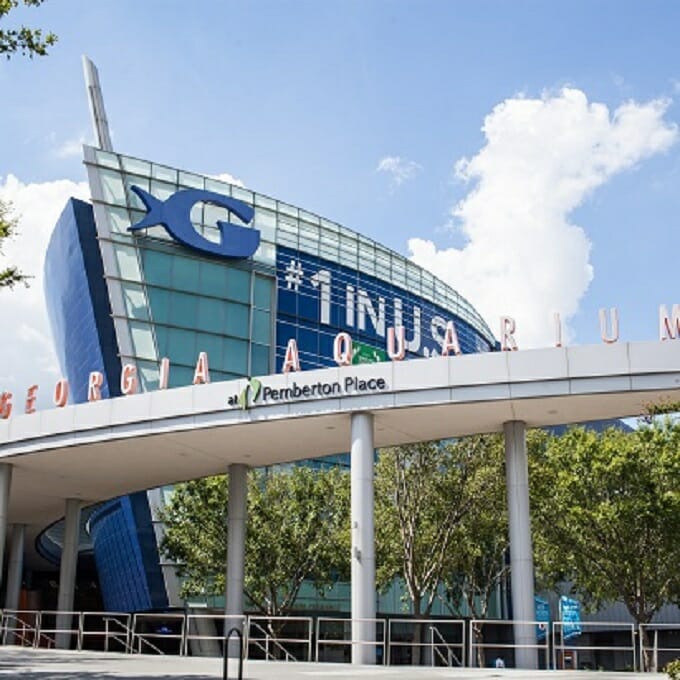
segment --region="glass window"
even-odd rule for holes
[[[209,368],[220,369],[223,364],[223,348],[224,344],[223,340],[220,336],[203,333],[196,334],[196,343],[197,357],[199,352],[206,352],[208,356],[208,360]]]
[[[225,208],[213,204],[205,203],[204,206],[204,224],[213,227],[217,227],[217,222],[220,221],[229,222],[231,217],[229,211]]]
[[[195,333],[187,330],[174,328],[168,328],[167,354],[171,362],[194,366],[197,360],[195,337]]]
[[[177,171],[174,169],[166,166],[160,165],[154,163],[152,166],[152,177],[156,179],[176,185],[177,181]]]
[[[159,358],[168,357],[168,350],[169,330],[167,327],[159,325],[155,325],[154,329],[156,340],[158,356]]]
[[[136,281],[141,281],[141,276],[135,248],[115,243],[114,248],[121,278]]]
[[[196,325],[197,315],[197,299],[195,296],[177,292],[171,292],[170,320],[171,324],[193,329]]]
[[[124,156],[121,156],[121,160],[123,169],[126,173],[134,174],[148,177],[151,173],[151,163],[141,160]]]
[[[130,207],[137,209],[146,213],[147,209],[142,201],[131,189],[133,186],[137,186],[146,191],[150,191],[150,180],[147,178],[136,176],[125,176],[124,180],[127,198],[127,202]]]
[[[172,277],[172,287],[183,290],[193,291],[197,289],[199,277],[199,261],[193,258],[176,255],[172,257],[173,262]]]
[[[140,361],[141,362],[137,362],[139,379],[140,377],[141,389],[144,391],[148,391],[157,390],[159,383],[159,370],[158,365],[153,363]]]
[[[191,368],[183,366],[171,365],[169,375],[168,384],[170,388],[190,385],[192,384],[195,368]]]
[[[152,320],[157,323],[168,323],[170,316],[170,293],[168,290],[152,287],[147,287],[147,293],[149,300],[149,304]]]
[[[127,208],[107,206],[106,211],[111,232],[128,235],[127,229],[131,224],[129,214]]]
[[[271,343],[271,316],[269,312],[255,309],[253,312],[253,322],[252,339],[254,342],[265,343]]]
[[[278,202],[278,212],[295,217],[299,216],[298,215],[298,209],[295,207],[282,202]]]
[[[226,182],[218,180],[214,178],[205,178],[205,186],[206,190],[221,194],[227,196],[231,196],[231,189],[230,185]]]
[[[225,333],[225,309],[226,305],[223,301],[212,298],[198,297],[198,329],[218,333]]]
[[[132,321],[130,323],[130,330],[136,354],[138,357],[151,360],[156,359],[156,354],[152,332],[149,324]]]
[[[248,345],[247,341],[225,338],[224,345],[223,370],[240,375],[248,375]]]
[[[262,241],[259,246],[253,257],[254,261],[273,266],[276,264],[276,248],[273,244]]]
[[[140,250],[142,255],[142,259],[145,276],[145,281],[149,284],[157,284],[163,286],[171,286],[171,274],[172,256],[162,252],[144,248]]]
[[[154,179],[151,182],[151,194],[156,198],[162,201],[167,199],[177,191],[176,185]]]
[[[268,346],[253,344],[251,347],[251,375],[266,375],[270,373],[270,347]]]
[[[254,284],[253,303],[255,307],[268,310],[272,308],[272,302],[273,280],[260,276],[255,275]]]
[[[202,293],[217,296],[222,296],[226,289],[226,276],[227,268],[223,265],[208,261],[205,261],[200,263],[200,274],[199,291]]]
[[[228,333],[235,336],[245,338],[249,337],[249,307],[241,304],[225,302],[226,311],[225,328]]]
[[[100,169],[99,174],[102,186],[103,194],[103,198],[105,202],[125,206],[126,202],[125,191],[122,179],[120,173],[116,171],[105,169]]]
[[[126,309],[129,316],[134,319],[143,320],[149,320],[148,310],[144,293],[141,285],[125,283],[122,286]]]
[[[250,301],[250,272],[232,267],[226,269],[226,285],[224,294],[228,299],[249,303]]]
[[[236,186],[232,186],[232,196],[249,204],[253,206],[253,193],[243,188]]]
[[[109,152],[98,149],[95,149],[95,157],[97,164],[107,167],[118,169],[119,167],[118,156],[114,153]]]
[[[276,210],[276,201],[268,197],[259,194],[255,194],[255,204],[272,210]]]
[[[181,171],[179,173],[179,184],[184,187],[200,189],[204,189],[204,182],[201,176]]]

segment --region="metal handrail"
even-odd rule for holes
[[[267,657],[271,657],[273,660],[277,660],[276,656],[269,651],[269,645],[270,641],[273,643],[275,648],[279,649],[284,653],[286,662],[291,661],[295,662],[297,661],[296,657],[289,652],[278,640],[277,638],[272,636],[259,624],[249,620],[249,627],[252,626],[261,631],[265,636],[264,640],[262,638],[255,638],[249,635],[249,642],[255,643],[258,647],[264,651]],[[260,644],[265,641],[266,647]]]
[[[527,649],[535,649],[544,653],[546,666],[549,667],[550,657],[550,642],[549,637],[546,633],[544,643],[538,640],[534,643],[519,643],[514,641],[510,643],[498,642],[476,642],[473,628],[480,625],[499,626],[514,626],[518,624],[524,626],[529,626],[535,628],[546,625],[544,621],[526,620],[498,619],[471,619],[469,623],[470,630],[469,637],[469,658],[468,662],[472,668],[475,657],[475,651],[479,649],[506,649],[510,650]]]
[[[639,629],[640,633],[639,638],[640,671],[645,672],[658,672],[658,658],[659,652],[667,652],[674,653],[680,657],[680,647],[660,647],[658,643],[658,635],[660,631],[669,630],[673,630],[678,631],[680,628],[680,624],[665,623],[651,623],[647,624],[640,624]],[[654,643],[651,648],[647,648],[644,643],[645,634],[648,630],[654,633]],[[647,668],[646,655],[647,650],[653,654],[653,661],[649,668]]]
[[[226,630],[226,622],[233,621],[240,622],[241,626],[245,628],[247,623],[248,617],[244,615],[210,614],[186,614],[186,623],[184,635],[184,641],[182,654],[186,656],[189,651],[189,643],[193,640],[209,640],[222,641],[224,638],[224,634],[207,635],[191,634],[191,625],[192,621],[203,620],[214,620],[222,623],[222,630]]]
[[[345,646],[349,645],[352,649],[355,645],[364,646],[382,646],[383,650],[383,658],[386,654],[387,650],[387,630],[386,619],[382,618],[350,618],[328,617],[317,617],[317,627],[315,660],[319,662],[319,651],[320,645],[337,646]],[[363,623],[374,623],[383,625],[383,632],[382,641],[378,640],[372,641],[365,641],[350,639],[332,640],[334,639],[322,640],[320,635],[322,622],[330,622],[347,624],[351,625],[356,622]]]
[[[465,643],[464,639],[460,644],[450,643],[444,638],[437,626],[430,625],[431,645],[433,653],[432,658],[432,664],[434,667],[434,653],[436,653],[439,657],[448,667],[452,667],[451,658],[453,657],[459,666],[463,666],[463,661],[451,650],[456,647],[460,647],[463,652]],[[448,659],[444,657],[443,653],[438,648],[443,645],[448,650]],[[434,639],[435,633],[441,642],[435,643]],[[463,624],[463,636],[465,628]]]
[[[262,626],[255,622],[273,622],[280,621],[284,623],[299,622],[304,623],[307,631],[307,637],[300,638],[273,636],[265,632],[265,643],[268,639],[274,639],[281,643],[297,643],[304,644],[307,648],[307,660],[311,661],[312,657],[313,617],[303,617],[295,616],[291,617],[277,616],[248,616],[248,637],[246,644],[250,641],[262,640],[258,638],[252,638],[250,634],[250,625],[254,625],[262,630]]]
[[[186,614],[163,614],[141,613],[136,613],[133,615],[132,634],[132,645],[134,646],[135,640],[139,642],[137,653],[142,653],[142,642],[157,653],[162,655],[166,655],[158,646],[150,642],[149,639],[154,639],[179,640],[178,652],[181,656],[184,643],[186,625]],[[154,620],[153,619],[181,621],[181,629],[180,633],[145,633],[137,632],[137,622],[145,620]]]
[[[27,630],[34,635],[32,644],[23,646],[29,646],[38,647],[41,639],[45,639],[48,649],[54,645],[54,640],[48,636],[43,634],[40,629],[40,621],[42,612],[37,610],[3,610],[1,619],[3,644],[7,643],[8,634],[14,635],[18,635],[22,642],[28,640],[26,633]],[[33,615],[35,618],[35,626],[28,623],[19,616],[23,614],[26,615]],[[21,628],[15,627],[10,627],[6,624],[10,619],[21,624]]]

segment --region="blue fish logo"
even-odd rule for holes
[[[137,186],[131,186],[132,191],[141,199],[148,211],[142,220],[129,227],[127,231],[134,231],[160,225],[178,242],[189,248],[227,258],[247,258],[254,254],[260,244],[260,234],[257,230],[222,221],[216,222],[220,232],[220,243],[208,240],[198,233],[191,222],[191,210],[196,203],[203,202],[213,204],[231,211],[247,225],[254,218],[254,211],[252,207],[239,200],[206,190],[190,189],[178,191],[163,202]]]

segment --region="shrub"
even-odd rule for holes
[[[670,680],[680,680],[680,659],[676,659],[666,665],[664,669],[665,673],[669,676]]]

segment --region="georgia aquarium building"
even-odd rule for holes
[[[211,382],[280,372],[289,339],[296,340],[302,370],[333,365],[333,340],[342,330],[352,334],[353,363],[386,360],[386,329],[404,326],[406,358],[437,355],[448,322],[453,320],[462,352],[483,352],[495,349],[495,339],[477,311],[457,292],[404,257],[351,230],[290,204],[207,177],[91,147],[84,147],[92,204],[71,199],[62,213],[50,241],[45,263],[48,310],[62,371],[72,387],[71,401],[86,402],[89,372],[103,373],[102,396],[120,396],[123,365],[134,364],[141,390],[192,384],[199,352],[207,353]],[[174,569],[165,567],[157,549],[161,528],[155,520],[166,490],[155,489],[112,500],[98,507],[88,519],[104,606],[117,612],[162,609],[177,601]]]

